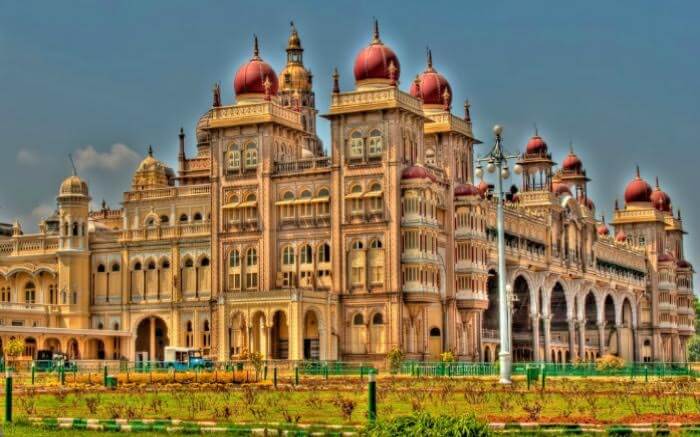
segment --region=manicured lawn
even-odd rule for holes
[[[524,380],[518,377],[512,387],[503,387],[493,378],[449,379],[418,379],[382,377],[378,383],[378,414],[384,418],[424,411],[436,414],[466,415],[471,414],[489,422],[510,422],[514,421],[611,423],[618,422],[700,422],[700,384],[693,379],[682,378],[656,379],[648,381],[619,378],[549,378],[543,391],[539,385],[528,390]],[[326,380],[319,378],[303,378],[300,386],[282,385],[276,390],[269,381],[251,385],[201,383],[185,384],[163,384],[131,383],[114,392],[106,392],[98,385],[79,384],[48,388],[52,393],[42,393],[39,388],[18,387],[15,399],[15,417],[20,420],[33,416],[50,417],[113,418],[166,418],[243,423],[295,422],[321,424],[366,424],[367,392],[366,383],[355,376]]]

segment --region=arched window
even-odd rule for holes
[[[161,215],[160,218],[160,222],[162,225],[170,223],[169,222],[169,217],[166,215]]]
[[[330,199],[329,190],[325,188],[321,188],[323,189],[319,190],[317,198],[313,200],[318,204],[318,215],[328,215],[330,212]]]
[[[363,243],[360,241],[358,240],[353,242],[352,247],[353,250],[359,250],[363,249]]]
[[[168,259],[163,259],[161,262],[161,269],[165,270],[170,268],[170,263]]]
[[[364,154],[364,140],[360,131],[355,131],[351,134],[350,143],[350,152],[349,154],[351,159],[359,159],[363,158]]]
[[[188,222],[188,218],[187,214],[181,214],[179,218],[180,223],[184,223]]]
[[[310,191],[304,190],[300,197],[300,202],[301,202],[299,214],[302,217],[309,217],[313,214],[312,202],[311,204],[312,195]]]
[[[202,220],[202,214],[200,212],[196,212],[193,217],[193,221],[197,222],[201,222]]]
[[[227,155],[227,164],[229,169],[231,170],[240,169],[241,158],[240,147],[237,143],[230,146],[229,151]]]
[[[356,326],[365,324],[364,323],[364,319],[362,314],[361,313],[357,313],[353,318],[353,325],[357,325]]]
[[[331,257],[329,244],[325,243],[318,247],[318,262],[321,263],[325,263],[330,262],[330,257]]]
[[[441,334],[441,332],[439,328],[438,327],[434,327],[430,329],[430,336],[433,337],[439,337]]]
[[[432,148],[428,148],[425,152],[425,159],[427,164],[434,165],[436,164],[435,153],[433,149]]]
[[[295,258],[294,249],[290,246],[288,246],[283,249],[282,260],[282,264],[285,265],[294,265],[295,263]]]
[[[304,245],[300,250],[300,263],[303,264],[309,264],[313,263],[312,249],[310,245]]]
[[[287,190],[284,195],[281,204],[281,215],[283,219],[290,219],[294,217],[294,203],[295,197],[293,193]]]
[[[232,250],[229,256],[229,266],[233,268],[237,268],[240,267],[240,254],[238,250],[234,249],[235,250]]]
[[[257,199],[256,195],[251,193],[247,195],[245,203],[246,203],[245,212],[245,216],[246,220],[253,220],[257,219],[257,213],[256,215],[257,207]]]
[[[383,248],[381,240],[377,239],[373,239],[370,244],[370,248],[375,249]]]
[[[74,236],[78,236],[79,234],[79,226],[77,222],[73,222],[72,227],[72,235]]]
[[[377,211],[381,211],[383,207],[383,194],[381,185],[379,183],[375,183],[371,185],[369,192],[364,195],[369,198],[369,204],[370,210],[375,212]]]
[[[192,323],[191,321],[187,321],[186,326],[186,347],[193,347],[193,328]]]
[[[362,197],[362,187],[359,185],[354,185],[351,190],[351,194],[352,202],[351,209],[353,214],[360,214],[364,212],[363,202]]]
[[[137,261],[134,265],[133,268],[134,271],[140,271],[142,269],[142,265],[141,263]]]
[[[205,319],[203,324],[202,341],[202,345],[205,349],[204,353],[208,353],[208,349],[210,346],[210,341],[211,337],[210,326],[209,321]]]
[[[149,261],[148,266],[147,264],[147,269],[150,270],[154,270],[156,269],[156,265],[155,261]]]
[[[35,303],[36,299],[36,290],[35,286],[33,282],[28,282],[25,286],[25,302],[28,303]]]
[[[200,260],[200,266],[203,267],[208,267],[210,264],[209,258],[207,257],[205,257]]]
[[[120,270],[120,265],[118,263],[114,263],[111,268],[112,272],[119,272]]]
[[[257,250],[254,248],[249,248],[246,257],[246,265],[250,267],[251,266],[257,266],[258,261],[257,258]]]
[[[246,145],[245,158],[245,164],[246,168],[255,168],[257,165],[257,151],[255,143],[250,143]]]
[[[155,226],[156,225],[155,218],[151,217],[149,217],[146,221],[146,227],[151,228]]]
[[[382,313],[375,313],[372,319],[372,324],[375,325],[380,325],[384,324],[383,315]]]
[[[99,264],[97,267],[97,272],[99,273],[103,273],[107,270],[106,269],[104,265],[104,264]]]
[[[190,268],[194,267],[194,263],[192,259],[191,258],[187,258],[184,262],[184,267],[186,268]]]
[[[382,141],[382,136],[379,130],[375,129],[370,132],[370,136],[368,140],[368,153],[369,157],[376,157],[381,156],[383,148]]]

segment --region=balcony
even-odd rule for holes
[[[326,170],[330,168],[331,164],[331,157],[317,157],[315,158],[304,159],[288,162],[274,162],[273,175],[280,175],[295,174],[305,172],[312,170]]]
[[[162,188],[136,191],[125,193],[124,198],[126,202],[156,199],[163,199],[180,197],[199,196],[206,196],[210,195],[210,185],[189,185],[187,186]]]
[[[198,237],[210,235],[210,230],[211,226],[210,222],[180,224],[173,226],[158,226],[147,228],[122,231],[121,241],[143,241],[160,240],[177,239],[185,237]]]
[[[47,236],[39,234],[31,235],[19,236],[0,241],[0,256],[23,256],[46,255],[55,253],[58,248],[58,236]]]
[[[61,311],[61,305],[55,305],[36,303],[3,302],[0,302],[0,309],[4,312],[12,312],[36,314],[48,314],[52,312],[56,313]]]
[[[494,340],[499,341],[500,339],[499,331],[494,329],[482,329],[481,332],[481,336],[483,340]]]

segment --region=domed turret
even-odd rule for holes
[[[132,190],[140,190],[166,187],[174,185],[174,174],[173,170],[153,157],[153,150],[149,145],[148,155],[139,165],[132,179]]]
[[[461,184],[457,185],[454,189],[454,196],[456,197],[477,196],[482,195],[477,187],[470,183],[465,184]]]
[[[417,80],[412,83],[410,89],[410,94],[423,100],[423,104],[425,108],[448,109],[451,107],[452,97],[452,92],[451,87],[447,79],[433,68],[431,51],[428,49],[427,60],[427,68],[423,73],[418,76]]]
[[[553,182],[552,190],[556,195],[560,196],[565,194],[571,196],[572,194],[570,188],[566,184],[559,182],[555,182],[554,184]]]
[[[608,227],[605,222],[605,221],[604,217],[602,221],[600,224],[597,228],[596,230],[598,235],[604,237],[606,237],[610,235],[610,231]]]
[[[637,167],[637,172],[636,176],[627,186],[624,195],[626,204],[638,202],[649,202],[652,191],[651,186],[644,180],[640,176],[639,167]]]
[[[237,99],[242,100],[268,98],[277,94],[278,88],[278,80],[275,72],[270,65],[263,61],[259,55],[258,40],[256,35],[254,38],[254,45],[253,56],[249,62],[241,66],[236,73],[234,80],[234,89]]]
[[[569,153],[563,161],[562,166],[563,170],[570,172],[574,172],[579,173],[582,169],[582,162],[578,156],[574,153],[572,148]]]
[[[64,180],[61,184],[59,192],[59,198],[64,197],[87,197],[89,196],[87,183],[81,179],[75,174],[74,174]]]
[[[287,91],[310,92],[312,89],[312,74],[303,66],[303,50],[297,30],[293,22],[291,24],[291,30],[286,50],[287,54],[287,62],[279,77],[280,81],[279,87],[281,91]]]
[[[624,231],[622,230],[621,230],[616,234],[615,239],[618,242],[626,242],[627,238],[627,237]]]
[[[650,200],[652,204],[658,211],[667,212],[671,212],[671,199],[669,195],[660,189],[658,179],[657,177],[656,181],[656,185],[650,196]]]
[[[436,180],[435,176],[430,173],[425,167],[417,165],[413,165],[403,170],[401,180],[421,179],[429,179],[433,181]]]
[[[482,197],[485,196],[489,189],[489,185],[486,181],[482,180],[481,180],[477,186],[477,188],[479,191],[479,192]]]
[[[366,85],[373,86],[394,85],[398,82],[400,75],[400,64],[397,56],[392,49],[382,43],[379,36],[378,22],[375,19],[374,28],[374,37],[370,45],[360,51],[355,60],[354,69],[354,74],[357,85],[361,86]]]
[[[548,151],[548,147],[545,141],[537,133],[532,137],[531,137],[526,146],[526,155],[545,155]]]

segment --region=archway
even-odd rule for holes
[[[105,360],[105,346],[103,340],[99,339],[89,339],[86,343],[85,355],[87,359],[94,359]]]
[[[499,304],[498,281],[498,273],[494,270],[490,270],[488,274],[487,286],[488,296],[488,308],[485,310],[483,318],[483,328],[489,330],[498,331],[499,327]]]
[[[258,312],[252,316],[252,330],[251,337],[250,352],[257,352],[266,355],[266,349],[267,345],[266,340],[266,325],[265,316],[263,312]]]
[[[488,346],[487,345],[484,349],[484,362],[488,362],[486,363],[492,362],[491,352],[491,348]]]
[[[371,353],[382,354],[386,353],[386,326],[383,313],[381,312],[377,312],[372,315],[370,322],[370,338],[371,336],[369,347]]]
[[[273,316],[273,326],[271,331],[272,351],[271,351],[273,359],[280,359],[284,360],[288,359],[289,340],[288,325],[286,314],[282,311],[276,311]]]
[[[438,360],[442,351],[442,343],[441,332],[440,328],[436,327],[432,327],[429,332],[429,358],[432,360]]]
[[[303,350],[303,357],[307,360],[316,360],[320,359],[320,341],[319,322],[315,311],[311,310],[308,310],[305,315],[304,319]]]
[[[617,337],[618,342],[619,356],[623,358],[626,362],[630,362],[634,361],[633,323],[632,306],[628,298],[624,297],[622,305],[621,322]]]
[[[79,360],[80,358],[80,351],[78,342],[75,338],[71,338],[68,342],[67,344],[66,351],[67,356],[69,360]]]
[[[24,341],[24,347],[23,356],[28,357],[32,358],[30,359],[35,359],[37,348],[37,342],[35,338],[31,337],[27,337]]]
[[[568,312],[567,302],[564,290],[562,284],[558,282],[553,287],[550,298],[550,313],[551,319],[550,324],[551,340],[561,344],[566,342],[562,339],[567,339],[569,335]],[[562,362],[562,353],[560,349],[558,360],[553,360],[555,361]]]
[[[136,332],[136,338],[135,342],[136,347],[137,361],[164,361],[164,348],[169,345],[168,330],[166,323],[159,317],[155,316],[151,316],[143,319],[138,325]]]
[[[513,361],[533,361],[532,336],[532,332],[529,285],[523,276],[518,276],[515,280],[513,286],[513,292],[515,299],[513,303],[512,322],[512,337]]]
[[[585,331],[583,334],[584,335],[586,344],[590,344],[592,338],[596,337],[597,316],[597,305],[594,293],[589,291],[585,298],[584,305],[584,309],[585,323],[584,327]],[[584,351],[580,351],[580,356],[585,356]],[[594,342],[602,348],[598,341]]]
[[[60,340],[54,337],[51,337],[46,339],[45,338],[43,348],[50,351],[55,353],[61,351],[61,347]]]
[[[238,311],[232,318],[229,328],[229,355],[232,359],[238,357],[244,350],[248,348],[248,329],[244,315]]]

